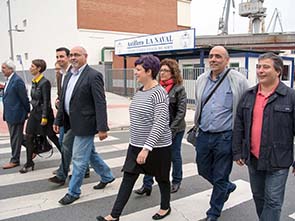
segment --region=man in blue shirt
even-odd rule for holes
[[[231,172],[233,159],[232,156],[232,133],[233,123],[239,99],[248,87],[247,80],[242,74],[234,70],[230,70],[224,79],[205,105],[204,102],[228,70],[227,66],[229,62],[229,56],[227,50],[221,46],[217,46],[212,48],[209,54],[209,61],[210,71],[203,74],[197,79],[196,86],[196,102],[195,125],[199,130],[196,143],[196,150],[197,154],[196,159],[199,174],[207,180],[213,185],[213,190],[210,201],[210,207],[207,213],[206,221],[216,221],[220,215],[224,204],[229,197],[230,193],[236,189],[236,185],[228,180]]]

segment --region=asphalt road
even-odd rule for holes
[[[92,169],[90,178],[84,179],[81,198],[73,204],[68,206],[60,206],[57,202],[67,191],[67,186],[68,182],[63,186],[57,186],[47,181],[48,178],[52,176],[52,171],[58,167],[60,160],[60,156],[56,149],[52,158],[46,159],[38,157],[35,161],[35,171],[24,174],[18,173],[19,167],[8,170],[0,169],[0,220],[19,221],[37,221],[41,220],[52,221],[62,220],[65,221],[94,221],[97,215],[107,215],[110,211],[116,196],[122,175],[121,168],[126,151],[129,135],[128,131],[120,131],[118,132],[110,132],[108,141],[101,142],[96,142],[97,150],[110,166],[113,172],[116,177],[116,181],[102,190],[93,190],[92,188],[99,180],[99,178]],[[197,174],[196,164],[194,164],[195,152],[192,146],[184,142],[182,148],[184,171],[184,178],[180,190],[176,193],[171,195],[172,207],[172,213],[164,220],[169,221],[184,220],[193,221],[200,220],[205,217],[205,213],[208,207],[208,201],[212,187],[209,183]],[[257,220],[255,209],[250,190],[247,168],[234,165],[231,178],[238,186],[237,190],[230,197],[219,220],[222,221],[253,221]],[[156,185],[153,189],[151,196],[138,196],[132,194],[120,220],[140,221],[151,220],[151,216],[158,210],[159,200],[159,190]],[[294,204],[295,194],[294,188],[295,184],[295,178],[290,174],[287,185],[285,200],[281,218],[282,221],[291,221],[295,219],[295,208]],[[8,137],[0,137],[0,163],[1,165],[7,162],[10,156],[10,149]],[[25,161],[25,149],[22,150],[22,165]],[[136,186],[141,186],[141,176]]]

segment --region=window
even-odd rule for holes
[[[235,63],[230,63],[229,67],[230,66],[232,68],[239,68],[239,62],[233,62]]]
[[[284,65],[283,72],[281,76],[282,81],[286,81],[290,80],[289,71],[289,65]]]

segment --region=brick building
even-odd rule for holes
[[[114,41],[118,39],[127,38],[143,35],[185,29],[190,27],[190,6],[191,0],[169,0],[165,1],[157,0],[81,0],[42,0],[42,6],[39,0],[32,0],[28,1],[18,0],[10,0],[13,46],[14,59],[21,58],[25,70],[28,70],[31,60],[35,58],[42,58],[46,60],[49,68],[53,68],[55,60],[55,48],[62,46],[70,48],[76,45],[83,45],[88,52],[88,61],[90,65],[111,66],[113,59]],[[0,60],[4,60],[11,56],[9,36],[1,34],[0,37],[0,47],[2,51],[0,56]],[[0,27],[1,33],[7,33],[8,27],[8,13],[6,1],[0,4],[0,11],[3,12]],[[115,67],[120,67],[120,59],[114,62]],[[16,69],[22,69],[20,62]],[[40,10],[36,9],[41,6]]]

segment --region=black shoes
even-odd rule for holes
[[[58,201],[59,203],[63,205],[67,205],[72,203],[78,199],[79,199],[79,197],[75,197],[67,193],[62,199]]]
[[[96,185],[92,188],[94,189],[103,189],[107,186],[105,185],[112,183],[115,179],[114,177],[111,181],[104,183],[105,182],[100,182]]]
[[[34,163],[33,161],[31,165],[26,164],[23,166],[24,167],[20,169],[19,172],[22,173],[26,173],[31,169],[33,172],[34,170]]]
[[[145,188],[143,185],[140,189],[134,190],[134,194],[135,193],[139,195],[147,194],[146,195],[146,196],[150,196],[152,191],[152,189]]]
[[[171,187],[171,191],[169,192],[174,193],[175,193],[179,190],[180,186],[180,183],[175,183],[177,184],[172,184]]]
[[[165,213],[167,214],[161,215],[157,213],[151,217],[153,218],[151,219],[158,220],[163,219],[164,218],[170,214],[171,212],[171,207],[169,207],[168,211]]]
[[[65,180],[62,180],[60,179],[56,176],[49,178],[48,181],[56,184],[63,185],[65,184]]]
[[[231,187],[229,188],[224,200],[225,203],[229,198],[230,194],[235,191],[237,186],[233,183],[231,183]]]
[[[110,220],[106,220],[104,217],[100,216],[99,216],[95,218],[98,220],[96,221],[119,221],[119,218]]]

